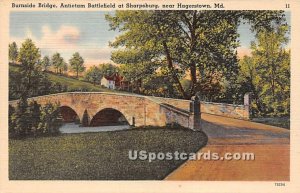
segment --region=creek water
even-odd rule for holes
[[[106,126],[88,127],[82,127],[78,124],[74,123],[64,123],[59,129],[61,133],[77,133],[94,132],[103,132],[112,131],[116,131],[128,129],[131,127],[128,125],[122,125],[110,126]]]

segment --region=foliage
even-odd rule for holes
[[[47,70],[48,68],[49,66],[50,68],[51,64],[49,56],[44,56],[41,64],[42,64],[44,70]]]
[[[93,85],[99,84],[103,75],[99,68],[95,66],[93,66],[89,69],[88,69],[85,75],[85,80],[93,83]]]
[[[78,52],[75,52],[72,57],[69,61],[71,68],[75,73],[76,71],[76,76],[78,79],[79,72],[83,72],[85,69],[84,65],[84,61],[83,59]]]
[[[180,94],[176,88],[174,81],[170,80],[170,75],[167,68],[161,68],[157,71],[153,72],[153,74],[149,75],[145,78],[140,77],[139,79],[135,78],[131,78],[134,82],[138,82],[140,79],[142,82],[142,87],[139,91],[144,94],[149,95],[172,98],[172,97],[180,95]]]
[[[40,117],[41,121],[39,122],[37,130],[39,134],[55,134],[59,133],[59,128],[62,124],[62,120],[61,115],[59,110],[59,106],[58,104],[54,105],[50,103],[46,104],[46,105],[41,107],[41,112]]]
[[[56,88],[61,88],[62,90],[59,92],[64,92],[66,91],[70,92],[77,91],[83,91],[84,89],[87,91],[100,91],[115,92],[117,91],[101,88],[92,84],[88,82],[83,81],[73,78],[65,76],[58,76],[54,74],[48,73],[47,75],[50,81],[54,83],[59,86]],[[52,89],[54,90],[53,94],[56,90],[58,93],[57,89]]]
[[[34,101],[30,103],[28,107],[28,110],[30,114],[30,119],[28,120],[29,122],[29,126],[34,134],[35,136],[36,134],[36,129],[38,129],[38,126],[41,120],[41,112],[40,108],[41,108],[39,104],[35,101]]]
[[[46,84],[45,87],[45,91],[49,92],[45,94],[51,94],[63,92],[81,91],[85,89],[87,90],[85,91],[97,92],[95,91],[102,92],[120,92],[120,91],[103,88],[94,85],[88,82],[83,81],[64,75],[58,75],[54,73],[50,72],[42,72],[42,73],[48,80],[50,84],[46,88]],[[12,100],[20,98],[18,94],[22,88],[19,88],[21,84],[18,84],[19,76],[21,76],[19,72],[21,67],[20,65],[9,65],[9,74],[10,72],[9,87],[9,99]]]
[[[16,108],[13,113],[11,113],[10,123],[11,123],[9,130],[10,137],[24,137],[29,134],[30,130],[29,125],[30,115],[28,111],[28,106],[27,99],[23,98],[21,98]]]
[[[15,65],[15,68],[12,68],[10,64],[9,73],[10,78],[9,81],[9,98],[12,99],[26,98],[34,96],[49,94],[51,89],[52,85],[45,73],[43,73],[41,67],[39,50],[30,39],[26,39],[22,46],[20,49],[19,58],[20,65]]]
[[[102,77],[107,76],[111,76],[116,74],[119,73],[119,68],[115,65],[114,65],[107,63],[102,63],[104,64],[100,64],[97,66],[93,66],[87,70],[86,75],[85,73],[84,80],[85,80],[94,84],[94,85],[99,84],[102,78]]]
[[[9,134],[10,138],[21,138],[33,136],[50,135],[59,133],[59,128],[61,125],[61,119],[60,112],[57,105],[47,104],[42,107],[35,101],[33,101],[29,104],[27,103],[27,99],[23,98],[18,101],[16,108],[9,106]]]
[[[286,34],[288,29],[287,26],[278,26],[277,30],[271,31],[263,30],[257,34],[257,41],[252,43],[252,57],[247,56],[243,58],[240,63],[240,76],[239,80],[246,88],[245,92],[252,92],[254,102],[253,109],[256,113],[264,115],[288,115],[290,108],[290,51],[285,50],[284,46],[287,42]]]
[[[29,94],[28,97],[44,95],[68,91],[68,88],[66,84],[61,84],[65,82],[58,82],[54,81],[51,79],[52,75],[48,73],[43,72],[39,72],[39,77],[38,81],[33,84],[32,87],[35,90]],[[10,100],[19,99],[26,88],[22,81],[21,81],[23,77],[21,71],[20,73],[22,66],[18,66],[10,65],[9,68],[9,98]]]
[[[53,54],[51,61],[54,68],[55,68],[55,72],[61,74],[64,72],[66,72],[68,68],[67,63],[65,62],[63,57],[61,57],[60,53],[56,52],[57,53]]]
[[[258,32],[265,28],[272,29],[272,23],[280,23],[284,21],[284,16],[283,12],[277,11],[184,11],[116,11],[114,16],[108,14],[106,17],[112,30],[118,30],[124,32],[114,40],[110,45],[118,49],[112,53],[112,60],[116,63],[128,66],[127,69],[137,69],[132,71],[126,70],[130,77],[134,77],[134,71],[140,71],[137,78],[149,78],[155,71],[161,67],[168,67],[169,77],[169,81],[173,82],[181,96],[188,99],[198,91],[204,94],[216,92],[215,90],[206,91],[200,90],[205,87],[205,80],[209,77],[218,78],[223,81],[230,81],[231,76],[236,76],[238,63],[236,55],[236,49],[239,44],[237,29],[238,25],[242,22],[248,22],[252,25],[252,30]],[[185,90],[182,85],[180,80],[185,76],[188,71],[191,78],[190,90]]]
[[[51,83],[47,76],[48,74],[43,72],[42,65],[45,70],[50,64],[49,57],[45,56],[41,62],[40,50],[35,45],[30,39],[26,39],[23,43],[18,56],[19,65],[10,64],[9,71],[9,100],[13,99],[26,98],[36,96],[49,94],[54,93],[67,91],[67,87],[61,84],[57,83]],[[52,58],[52,62],[57,70],[57,72],[63,73],[61,72],[67,70],[67,65],[62,58],[59,53],[55,53]]]
[[[9,105],[9,118],[8,116],[9,120],[9,124],[8,122],[9,126],[9,136],[13,136],[14,135],[14,131],[16,124],[15,126],[15,121],[13,116],[15,113],[15,108],[13,106]]]
[[[111,76],[117,73],[118,73],[119,70],[118,66],[108,63],[101,63],[103,64],[99,64],[98,67],[103,76]]]
[[[50,89],[50,93],[48,94],[60,93],[69,91],[68,90],[68,86],[66,85],[64,85],[59,82],[52,82],[51,88]]]
[[[31,39],[26,39],[21,48],[20,47],[20,52],[18,56],[18,60],[21,64],[21,68],[20,70],[21,76],[20,83],[25,88],[19,91],[22,93],[20,93],[21,97],[23,97],[27,98],[27,97],[36,95],[38,92],[38,88],[39,84],[38,84],[42,78],[40,73],[41,71],[39,63],[40,61],[40,52]]]
[[[18,48],[16,42],[12,42],[14,43],[9,44],[9,58],[14,64],[16,60],[17,60],[18,56]]]
[[[9,73],[9,98],[10,100],[15,99],[17,99],[21,97],[22,92],[26,89],[24,84],[22,84],[22,79],[23,77],[20,71],[20,67],[14,68],[18,70],[16,70],[12,69],[10,64]]]

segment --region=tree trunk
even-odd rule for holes
[[[183,88],[176,74],[172,61],[168,47],[165,41],[164,40],[163,45],[166,56],[168,64],[168,67],[171,72],[173,78],[175,82],[178,86],[179,92],[182,94],[183,98],[188,99],[190,98],[186,93]]]
[[[193,19],[191,23],[187,20],[187,21],[189,24],[188,26],[190,31],[190,40],[191,38],[190,50],[191,56],[195,57],[194,56],[195,45],[196,39],[196,30],[195,30],[197,22],[197,17],[196,15],[197,11],[194,11],[193,15]],[[192,83],[190,92],[190,96],[196,95],[195,94],[196,90],[197,78],[196,70],[196,66],[195,62],[193,58],[191,58],[190,69]]]
[[[196,95],[195,94],[195,90],[197,89],[195,89],[197,81],[196,72],[196,66],[195,64],[191,64],[190,67],[191,77],[192,83],[190,92],[190,96]]]

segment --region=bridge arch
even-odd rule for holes
[[[62,116],[63,121],[66,122],[75,122],[79,123],[80,121],[80,117],[76,111],[71,107],[67,105],[62,105],[64,106],[60,106],[59,109]]]
[[[90,125],[91,126],[100,126],[117,125],[129,125],[130,123],[130,117],[126,116],[124,113],[117,109],[113,108],[104,108],[100,110],[91,118]]]

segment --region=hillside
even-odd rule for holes
[[[44,72],[47,76],[50,81],[54,83],[58,83],[64,86],[67,86],[69,92],[70,91],[77,91],[96,92],[125,92],[123,91],[113,90],[101,87],[100,85],[94,85],[91,83],[83,81],[73,78],[62,75],[58,75],[51,72]],[[9,65],[9,70],[12,71],[18,71],[19,66],[15,65]]]
[[[86,91],[103,92],[116,92],[116,91],[109,89],[99,87],[101,86],[94,85],[91,83],[83,81],[73,78],[61,75],[53,74],[54,73],[45,72],[51,82],[59,83],[68,87],[68,90],[82,90]]]

